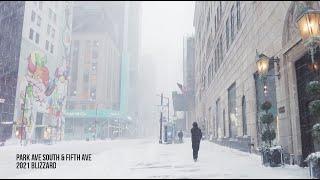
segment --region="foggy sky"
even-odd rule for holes
[[[156,65],[157,69],[156,89],[159,94],[162,92],[167,96],[171,98],[171,91],[177,91],[179,90],[176,84],[178,82],[182,83],[183,79],[182,73],[183,71],[182,63],[183,53],[183,37],[186,35],[193,34],[194,31],[193,24],[194,2],[190,1],[186,2],[182,1],[177,2],[171,1],[166,1],[162,2],[156,1],[144,2],[142,4],[142,23],[141,38],[142,54],[148,54],[152,56]]]

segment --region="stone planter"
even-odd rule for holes
[[[309,167],[310,177],[313,179],[320,179],[320,152],[316,152],[311,154],[310,154],[305,161],[308,163]]]
[[[267,148],[260,148],[259,150],[261,154],[262,160],[262,162],[264,166],[277,167],[284,165],[283,156],[283,150],[281,146],[273,146],[275,147]]]

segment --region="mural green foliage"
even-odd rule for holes
[[[33,97],[33,87],[30,85],[29,84],[26,88],[27,93],[27,97],[30,97],[28,98]]]
[[[42,56],[38,53],[35,53],[35,62],[36,66],[40,67],[44,67],[47,63],[47,57],[46,56]]]

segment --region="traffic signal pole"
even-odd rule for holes
[[[163,100],[163,93],[161,93],[161,104],[160,108],[161,106],[160,119],[160,136],[159,143],[162,144],[162,122],[163,114],[162,110]]]

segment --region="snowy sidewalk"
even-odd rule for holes
[[[262,167],[260,156],[246,153],[220,146],[207,141],[202,141],[200,147],[198,163],[193,162],[190,140],[182,144],[158,144],[156,139],[140,139],[138,140],[125,140],[103,141],[88,142],[84,141],[62,142],[51,146],[43,145],[34,145],[26,147],[16,147],[13,150],[13,146],[0,148],[0,170],[7,173],[0,173],[0,178],[261,178],[309,178],[308,169],[295,166],[288,166],[277,168]],[[93,162],[58,162],[55,170],[15,170],[15,154],[20,152],[29,153],[93,153]],[[1,160],[12,161],[6,163]]]

